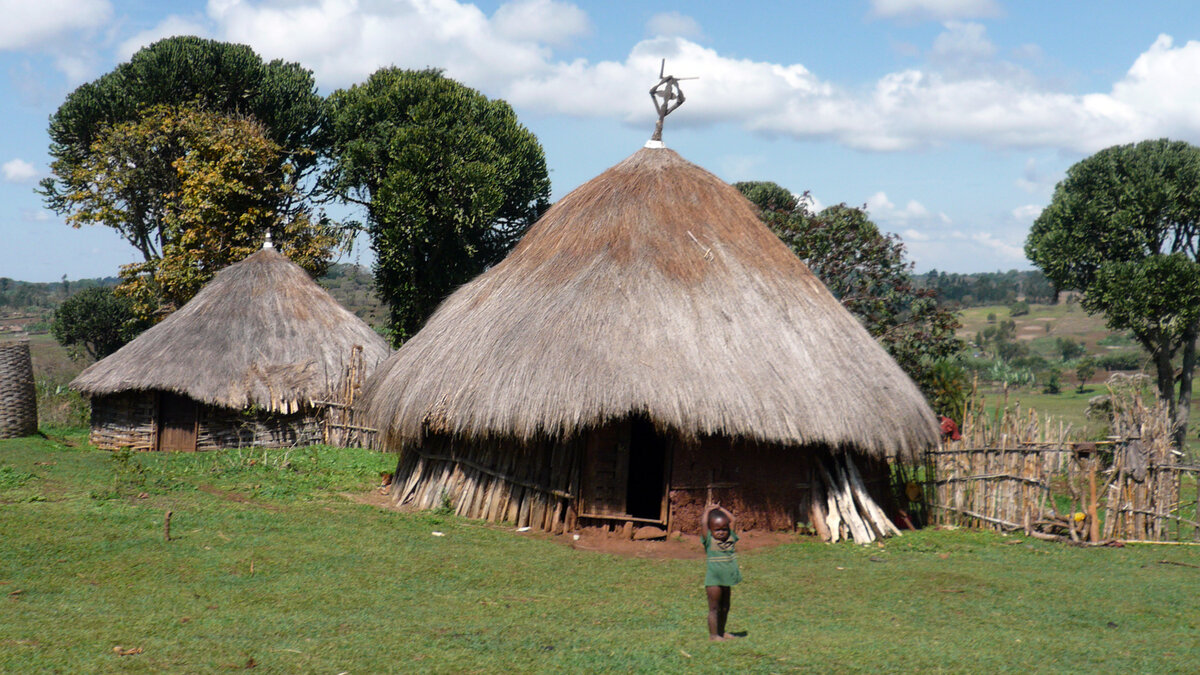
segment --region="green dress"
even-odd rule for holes
[[[707,555],[707,568],[704,586],[731,586],[739,583],[742,579],[738,564],[734,545],[738,538],[737,533],[731,532],[729,538],[723,542],[714,539],[711,532],[703,534],[702,541]]]

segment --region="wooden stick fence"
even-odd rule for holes
[[[363,362],[362,346],[355,345],[352,350],[350,359],[343,372],[336,394],[336,400],[313,402],[325,410],[322,423],[323,443],[345,447],[357,447],[372,448],[376,446],[377,430],[360,423],[354,405],[362,390],[366,373]]]
[[[1168,409],[1149,392],[1144,379],[1119,375],[1109,380],[1107,406],[1111,435],[1104,441],[1084,442],[1069,426],[1007,404],[989,415],[980,397],[965,410],[962,440],[946,442],[926,455],[925,493],[934,523],[1022,532],[1032,536],[1080,542],[1105,540],[1150,541],[1200,540],[1200,517],[1194,517],[1196,501],[1182,501],[1183,487],[1200,479],[1200,467],[1179,464],[1181,454],[1171,446],[1171,422]]]

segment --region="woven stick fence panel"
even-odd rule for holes
[[[37,432],[37,416],[36,391],[28,342],[0,343],[0,438],[11,438],[29,435]]]
[[[960,441],[948,441],[926,455],[926,495],[934,522],[940,524],[1024,532],[1034,537],[1075,541],[1125,540],[1132,541],[1179,541],[1200,536],[1195,501],[1181,502],[1182,485],[1200,476],[1200,468],[1179,464],[1180,453],[1171,447],[1171,420],[1165,405],[1158,401],[1144,379],[1116,374],[1108,383],[1109,395],[1102,402],[1109,418],[1110,434],[1106,441],[1085,442],[1067,425],[1011,405],[988,414],[980,399],[968,407],[964,415],[963,436]]]
[[[125,392],[111,395],[93,397],[91,401],[91,423],[89,442],[99,449],[114,450],[127,447],[135,451],[148,451],[156,449],[156,431],[155,418],[157,411],[155,401],[156,395],[152,392]]]
[[[298,447],[316,444],[322,440],[321,424],[316,413],[310,409],[288,415],[258,410],[241,411],[211,406],[201,406],[198,427],[197,450],[214,450],[222,448],[241,448],[246,447],[279,448]]]
[[[377,430],[365,425],[361,420],[361,416],[355,408],[355,403],[359,397],[367,375],[363,360],[363,350],[361,346],[356,345],[352,348],[350,358],[341,375],[333,395],[333,400],[315,402],[316,406],[324,409],[322,427],[323,443],[344,447],[361,447],[371,449],[377,449]]]

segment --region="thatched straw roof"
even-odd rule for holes
[[[205,403],[237,409],[253,405],[279,412],[290,412],[332,395],[356,344],[363,348],[363,365],[369,372],[391,353],[384,339],[330,296],[304,270],[273,249],[266,248],[222,270],[187,304],[122,348],[84,370],[70,385],[91,396],[134,390],[160,390],[176,392]]]
[[[908,453],[937,443],[935,416],[910,378],[794,254],[758,218],[753,206],[732,187],[668,149],[643,149],[561,199],[531,229],[506,259],[450,296],[420,331],[382,366],[366,388],[363,400],[369,419],[396,442],[418,442],[427,431],[526,438],[572,433],[633,412],[645,414],[658,425],[689,436],[727,435],[785,444],[821,443],[879,454]]]

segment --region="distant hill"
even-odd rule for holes
[[[933,270],[927,273],[913,276],[917,286],[937,290],[940,303],[955,308],[964,308],[1006,304],[1021,300],[1031,303],[1049,304],[1057,297],[1052,284],[1039,271],[1017,271],[970,274],[952,274]],[[35,334],[48,332],[53,311],[65,298],[82,289],[98,285],[115,286],[120,280],[116,277],[93,278],[70,281],[65,278],[59,282],[37,283],[0,278],[0,334],[25,332]],[[346,308],[374,328],[380,329],[386,321],[386,309],[375,294],[373,277],[369,269],[355,264],[336,263],[317,281]]]
[[[84,289],[97,286],[116,286],[120,280],[116,277],[94,278],[53,282],[26,282],[0,276],[0,334],[26,334],[35,335],[48,333],[54,311],[63,300]],[[318,281],[338,302],[374,328],[381,328],[386,318],[386,311],[374,293],[373,278],[370,270],[354,264],[336,263]]]
[[[94,286],[115,286],[119,280],[116,276],[68,281],[65,276],[61,282],[23,282],[0,276],[0,335],[17,333],[40,334],[48,332],[53,312],[65,298],[78,291]]]
[[[379,330],[386,323],[386,308],[379,300],[374,291],[374,280],[370,270],[358,265],[342,263],[336,263],[330,267],[326,274],[317,281],[341,304],[373,328]]]
[[[917,286],[937,290],[940,303],[956,307],[974,307],[1001,304],[1007,305],[1019,300],[1030,303],[1049,304],[1056,302],[1058,295],[1053,285],[1040,271],[1032,270],[1026,271],[1012,270],[1004,272],[965,274],[954,274],[931,270],[930,272],[913,276]]]

